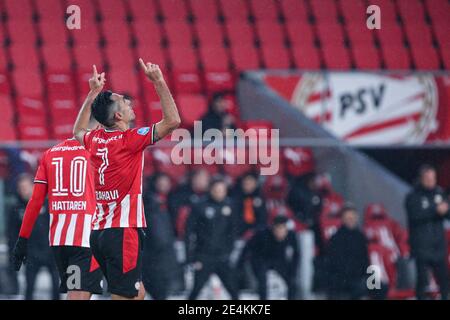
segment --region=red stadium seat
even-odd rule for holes
[[[306,23],[308,20],[308,12],[307,7],[304,0],[284,0],[279,2],[284,16],[288,22],[300,21]]]
[[[19,133],[20,138],[23,140],[44,140],[48,139],[47,122],[47,115],[44,104],[39,98],[25,97],[21,96],[16,100],[17,104]]]
[[[319,23],[319,27],[322,23],[336,23],[337,21],[337,14],[338,16],[337,8],[334,1],[320,0],[316,0],[314,1],[310,1],[312,11],[315,17]]]
[[[202,95],[185,94],[181,94],[177,96],[177,105],[179,108],[180,115],[182,119],[183,126],[190,128],[194,123],[194,121],[199,120],[204,115],[207,110],[208,106],[206,98]]]
[[[315,167],[315,163],[312,151],[308,148],[294,147],[287,147],[282,149],[282,157],[287,174],[293,176],[299,176],[313,171]]]
[[[349,54],[347,49],[341,45],[333,45],[323,46],[322,49],[326,66],[330,69],[350,69],[351,65]]]
[[[21,69],[19,70],[26,69],[37,69],[39,65],[39,60],[35,48],[33,44],[28,44],[23,43],[19,44],[13,44],[10,48],[10,53],[16,70]]]
[[[446,28],[441,26],[441,27],[434,26],[434,31],[435,35],[440,47],[443,48],[450,48],[450,34]]]
[[[296,67],[300,69],[319,69],[321,65],[320,61],[319,52],[312,44],[308,45],[304,44],[306,45],[300,46],[301,45],[292,47],[292,50]]]
[[[366,15],[367,6],[364,2],[364,0],[353,0],[355,1],[338,0],[338,4],[340,7],[340,12],[343,14],[346,24],[355,25],[360,25],[367,29],[366,27],[366,23],[367,13]]]
[[[444,62],[444,67],[446,70],[450,70],[450,45],[449,47],[443,48],[441,50],[442,57]]]
[[[42,52],[47,71],[48,70],[57,71],[67,71],[71,69],[72,61],[69,52],[68,48],[63,44],[50,44],[42,47]]]
[[[417,69],[435,70],[439,70],[439,58],[436,51],[433,47],[427,47],[413,46],[411,49],[414,62]]]
[[[258,54],[255,47],[251,44],[243,45],[231,46],[231,53],[234,66],[237,71],[240,71],[248,69],[257,69],[260,67]]]
[[[222,26],[216,22],[212,21],[207,21],[196,24],[196,28],[198,37],[200,43],[200,47],[206,45],[223,46],[223,33]]]
[[[134,31],[134,35],[137,40],[137,46],[153,46],[160,47],[162,43],[162,34],[160,25],[156,21],[149,19],[142,19],[134,22],[133,25]]]
[[[69,34],[73,37],[75,43],[75,48],[82,46],[85,47],[95,47],[99,45],[99,39],[100,41],[99,32],[99,28],[95,22],[83,20],[83,24],[81,29],[68,30]]]
[[[352,45],[352,51],[356,66],[359,69],[378,69],[381,67],[381,63],[379,54],[377,50],[374,46],[367,46],[363,44],[361,45]]]
[[[424,11],[425,13],[424,7],[420,1],[421,0],[409,0],[407,1],[398,1],[398,10],[403,19],[404,24],[405,28],[409,23],[418,23],[425,24],[425,16]]]
[[[51,21],[54,26],[56,21],[61,21],[63,24],[66,16],[66,8],[60,0],[42,0],[34,2],[34,3],[39,14],[40,18],[40,24],[44,22],[47,23]],[[59,29],[58,27],[54,29]]]
[[[392,44],[388,45],[384,45],[381,47],[384,60],[385,64],[388,69],[394,69],[392,70],[401,69],[410,69],[410,58],[408,53],[405,47],[401,44]]]
[[[123,45],[119,44],[111,44],[106,49],[106,55],[108,59],[109,65],[112,70],[114,70],[114,68],[127,69],[131,72],[133,72],[138,63],[137,59],[133,55],[132,50],[124,50]]]
[[[11,89],[10,82],[6,73],[1,71],[0,72],[0,94],[2,94],[9,95]]]
[[[50,20],[40,21],[39,27],[40,29],[40,34],[42,38],[44,46],[49,45],[56,45],[63,46],[67,41],[68,34],[67,29],[62,19],[60,23],[60,27],[55,26],[55,21]]]
[[[322,22],[317,25],[317,29],[319,38],[323,46],[329,46],[327,45],[336,46],[343,46],[344,42],[344,36],[342,26],[337,23],[332,22],[328,23]]]
[[[253,31],[251,27],[248,23],[240,21],[227,23],[226,28],[227,34],[232,46],[254,44],[254,35]]]
[[[314,36],[312,28],[310,24],[304,21],[298,20],[292,20],[294,21],[289,21],[286,25],[289,38],[290,41],[293,46],[312,45],[314,41]]]
[[[365,24],[351,24],[346,26],[346,31],[349,39],[352,45],[355,45],[374,47],[374,32],[371,30],[367,28]]]
[[[19,21],[23,22],[24,24],[27,20],[31,23],[31,18],[33,13],[31,5],[31,2],[26,0],[4,0],[3,3],[4,9],[8,15],[9,19],[7,20],[12,21],[12,20]]]
[[[261,50],[262,50],[262,54],[265,65],[266,68],[271,69],[288,69],[291,64],[289,56],[287,50],[284,46],[272,46],[263,46]]]
[[[226,71],[206,71],[204,75],[205,79],[205,84],[208,92],[212,92],[228,90],[234,90],[235,85],[235,81],[233,73]]]
[[[120,46],[122,47],[122,52],[128,51],[130,50],[125,50],[130,47],[131,41],[130,29],[125,20],[122,21],[118,19],[114,20],[107,20],[102,22],[103,33],[107,42],[107,45]]]
[[[13,141],[17,138],[14,124],[13,119],[14,121],[14,109],[11,101],[8,95],[0,94],[0,105],[2,109],[2,119],[3,117],[2,126],[2,130],[0,130],[0,141],[4,142],[7,141]]]
[[[378,5],[380,8],[381,13],[382,11],[382,28],[387,25],[393,23],[396,19],[396,12],[395,5],[394,1],[388,0],[374,0],[369,4]]]
[[[81,72],[92,72],[92,65],[94,64],[97,66],[98,70],[102,69],[103,63],[103,58],[101,53],[99,47],[95,46],[83,45],[84,46],[78,45],[73,48],[73,50],[78,69]]]
[[[147,20],[152,22],[156,21],[157,9],[154,2],[153,1],[143,0],[132,0],[134,1],[129,1],[127,2],[130,8],[130,10],[135,22],[138,21],[143,21]]]
[[[52,72],[47,72],[45,75],[45,85],[48,92],[50,98],[61,98],[65,99],[70,98],[74,99],[76,95],[74,80],[71,73],[67,71],[58,72],[55,70]]]
[[[432,36],[430,28],[422,22],[423,23],[409,23],[404,25],[404,28],[406,32],[407,37],[410,43],[413,47],[416,46],[432,46],[433,41],[432,40]]]
[[[247,22],[248,14],[248,9],[245,1],[237,0],[220,0],[220,4],[222,9],[222,12],[228,22],[232,21]]]
[[[228,54],[225,48],[221,46],[210,46],[202,45],[199,50],[202,61],[202,65],[206,71],[227,71],[229,67],[229,59]]]
[[[379,39],[382,46],[394,44],[392,45],[398,45],[403,44],[403,37],[401,28],[398,24],[394,23],[390,24],[387,24],[380,29],[375,31]]]
[[[182,21],[187,20],[187,9],[184,1],[181,2],[177,0],[166,0],[162,1],[159,1],[161,7],[161,11],[165,19],[169,21]]]
[[[272,21],[276,21],[278,18],[279,13],[276,1],[272,0],[250,0],[250,6],[252,14],[255,16],[257,21],[266,20]]]
[[[164,23],[164,27],[169,43],[169,45],[184,46],[188,47],[192,45],[192,36],[191,27],[188,23],[176,21],[174,22],[169,21]]]
[[[43,91],[42,84],[42,80],[39,71],[36,69],[17,69],[12,74],[12,79],[15,86],[16,91],[18,95],[27,96],[37,96],[42,95]]]
[[[139,89],[137,81],[137,77],[136,72],[134,68],[128,68],[121,66],[117,67],[114,67],[109,73],[107,77],[111,82],[110,84],[112,89],[116,92],[122,94],[126,94],[136,99],[139,95]]]
[[[278,22],[267,21],[263,21],[256,24],[258,37],[262,44],[263,45],[271,46],[272,45],[280,46],[280,45],[284,46],[285,39],[284,32],[281,26]]]
[[[101,0],[97,2],[99,11],[102,17],[103,23],[107,21],[114,21],[118,24],[120,24],[126,20],[126,10],[125,3],[127,2],[121,1],[115,1]]]
[[[190,6],[192,10],[194,16],[196,20],[197,25],[209,22],[218,22],[218,9],[217,2],[213,1],[189,0]]]

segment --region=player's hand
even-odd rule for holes
[[[100,74],[98,74],[97,70],[95,65],[93,65],[93,74],[89,81],[90,90],[96,92],[100,92],[103,88],[106,81],[105,77],[105,73],[103,72]]]
[[[144,63],[143,59],[141,58],[140,57],[139,62],[141,67],[148,78],[150,80],[154,83],[163,80],[163,75],[158,65],[156,64],[148,63]]]
[[[15,271],[19,271],[21,267],[22,263],[25,263],[27,254],[27,239],[20,237],[19,237],[16,243],[12,253],[11,262],[13,267]]]

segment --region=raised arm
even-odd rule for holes
[[[148,78],[154,85],[156,91],[160,99],[162,108],[162,120],[155,124],[155,141],[163,138],[174,130],[179,126],[181,122],[175,102],[167,85],[165,81],[161,71],[158,65],[150,63],[145,63],[142,59],[138,59],[143,70]]]
[[[88,127],[91,114],[91,106],[96,97],[100,93],[104,86],[106,80],[104,72],[99,75],[97,71],[95,64],[93,67],[93,76],[89,80],[90,91],[87,96],[80,110],[73,128],[73,133],[75,138],[84,146],[83,138],[84,140],[84,136],[88,130]]]

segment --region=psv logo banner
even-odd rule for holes
[[[439,98],[437,85],[433,76],[424,74],[408,75],[399,75],[368,73],[305,73],[300,76],[285,78],[269,76],[265,79],[269,86],[286,98],[303,113],[321,125],[335,135],[353,144],[422,144],[437,129],[439,124],[437,116]],[[278,81],[286,82],[282,86]]]

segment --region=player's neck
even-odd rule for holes
[[[120,121],[121,122],[116,122],[113,126],[105,128],[108,130],[114,130],[125,131],[129,129],[129,125],[127,123]]]

